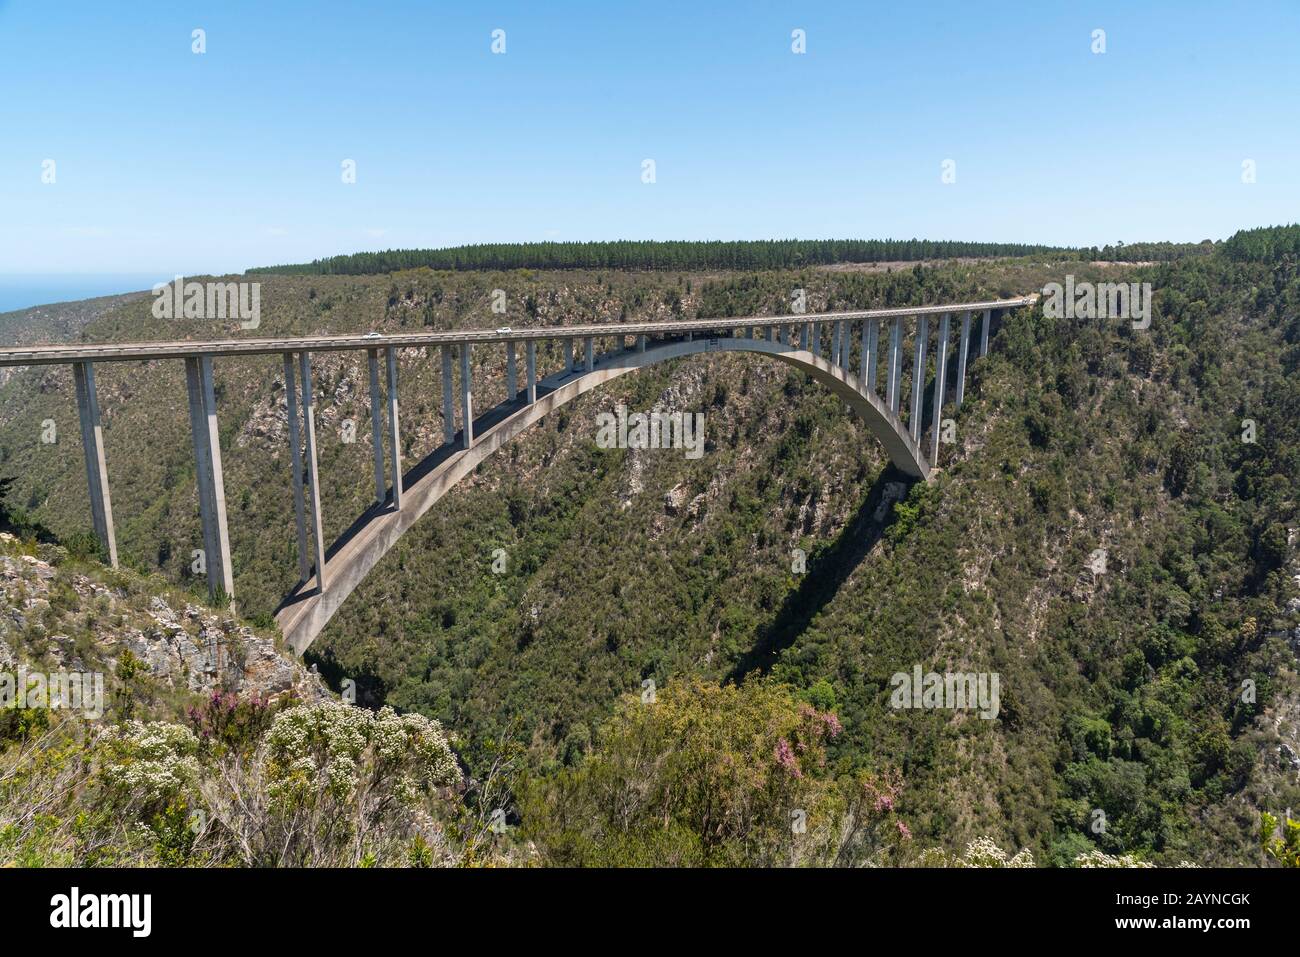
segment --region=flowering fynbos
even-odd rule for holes
[[[777,763],[786,769],[794,778],[802,778],[802,774],[790,744],[786,739],[782,738],[777,743],[774,756]]]
[[[268,792],[273,800],[285,805],[306,800],[323,783],[325,792],[334,800],[348,800],[363,781],[386,783],[402,801],[411,802],[424,790],[452,783],[458,776],[456,761],[437,722],[416,714],[399,715],[388,706],[376,712],[340,703],[294,706],[275,717],[268,735],[267,772],[271,782]]]
[[[131,803],[154,805],[171,800],[198,778],[200,769],[196,756],[199,744],[193,733],[183,726],[162,722],[144,723],[138,720],[129,720],[119,727],[106,729],[100,739],[109,758],[102,770],[103,781],[109,789]]]

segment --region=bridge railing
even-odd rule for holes
[[[94,364],[100,362],[182,359],[185,363],[205,561],[210,593],[235,597],[212,369],[214,358],[280,354],[284,367],[300,585],[315,577],[320,592],[328,587],[310,357],[316,352],[365,351],[368,365],[376,505],[400,511],[403,497],[397,349],[419,347],[441,353],[443,441],[467,451],[475,442],[472,355],[474,345],[504,345],[506,352],[506,403],[535,404],[541,381],[591,373],[597,368],[596,340],[615,339],[614,356],[629,350],[644,353],[656,342],[689,340],[700,335],[762,339],[779,349],[809,353],[813,361],[837,368],[861,393],[875,395],[902,423],[905,325],[913,325],[911,407],[905,423],[914,443],[921,444],[931,317],[938,317],[932,402],[929,465],[938,464],[943,409],[950,379],[948,372],[952,316],[961,317],[956,347],[955,406],[963,403],[967,363],[988,353],[991,329],[1001,312],[1032,304],[1036,296],[991,301],[882,309],[663,322],[416,333],[39,346],[0,348],[0,366],[69,365],[73,367],[93,525],[107,557],[116,566],[117,552],[100,413],[95,389]],[[563,367],[548,378],[537,367],[538,342],[559,342],[563,349]],[[460,366],[459,430],[452,371],[457,358]],[[523,390],[519,390],[518,345],[524,348]],[[886,365],[882,397],[877,379],[881,362]],[[851,365],[856,343],[858,364]]]

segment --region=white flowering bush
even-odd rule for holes
[[[1090,869],[1101,868],[1119,868],[1146,869],[1155,868],[1155,864],[1140,859],[1131,854],[1125,854],[1118,856],[1109,855],[1096,849],[1077,855],[1073,862],[1073,867]],[[1184,860],[1175,865],[1178,868],[1197,868],[1196,864]]]
[[[434,788],[454,783],[459,776],[455,759],[439,723],[418,714],[399,715],[388,706],[377,712],[334,702],[293,707],[277,715],[266,738],[266,761],[268,793],[274,804],[284,807],[306,801],[320,791],[335,801],[344,802],[353,799],[360,790],[384,785],[406,806]]]
[[[175,800],[198,780],[200,767],[197,757],[199,742],[189,729],[176,724],[130,720],[119,726],[106,729],[99,738],[102,760],[100,779],[106,790],[123,806],[144,809],[157,808]]]
[[[388,707],[378,712],[336,703],[291,706],[278,714],[248,748],[214,747],[180,724],[132,720],[93,732],[78,726],[50,728],[29,749],[0,750],[0,866],[11,861],[30,866],[55,863],[65,866],[280,866],[299,867],[384,865],[445,866],[464,858],[458,815],[462,813],[459,766],[439,723],[416,714],[400,715]]]
[[[1031,868],[1035,866],[1031,852],[1026,848],[1011,857],[989,838],[984,837],[968,844],[962,857],[955,866],[973,868]]]
[[[1026,848],[1011,857],[989,837],[982,837],[969,843],[961,856],[956,856],[937,848],[931,849],[921,854],[917,862],[920,866],[933,867],[966,868],[1034,868],[1035,863],[1031,852]]]
[[[1130,854],[1112,856],[1096,849],[1077,855],[1072,864],[1077,868],[1093,869],[1098,868],[1132,868],[1139,869],[1154,868],[1153,864],[1139,859]]]

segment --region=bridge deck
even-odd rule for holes
[[[730,317],[650,323],[621,323],[530,328],[510,331],[475,329],[434,332],[385,334],[372,337],[363,334],[272,338],[250,338],[68,345],[64,344],[0,348],[0,367],[57,364],[85,361],[122,361],[355,350],[388,347],[434,346],[450,343],[487,343],[609,336],[681,334],[733,329],[755,329],[774,325],[866,319],[884,319],[1015,308],[1031,304],[1037,297],[1027,296],[1000,300],[913,307],[747,317]]]

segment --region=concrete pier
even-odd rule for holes
[[[451,344],[442,344],[440,349],[441,357],[441,372],[443,397],[442,404],[444,442],[448,444],[454,441],[455,433],[455,409]]]
[[[970,343],[971,321],[971,311],[967,311],[962,314],[961,328],[959,333],[957,379],[955,395],[955,407],[959,409],[963,403],[964,395],[964,384],[968,359],[968,352]]]
[[[536,343],[532,340],[527,340],[525,347],[526,387],[526,402],[531,405],[537,401],[536,372]]]
[[[319,470],[316,443],[314,416],[315,406],[311,374],[311,353],[303,351],[299,355],[299,365],[301,381],[301,400],[303,416],[309,509],[309,520],[314,546],[315,569],[319,591],[323,593],[327,587],[323,530],[321,516],[321,502]]]
[[[462,433],[462,448],[468,449],[472,446],[474,439],[472,389],[471,364],[471,343],[465,342],[460,345],[461,388],[463,428]],[[571,355],[572,340],[566,340]]]
[[[73,365],[74,380],[92,516],[93,528],[111,567],[118,567],[118,559],[99,409],[95,384],[93,363],[81,360]]]
[[[227,524],[225,495],[212,371],[211,357],[204,355],[186,360],[192,434],[196,464],[196,478],[204,543],[204,556],[211,597],[216,598],[223,594],[228,599],[233,599],[233,580]]]
[[[387,497],[386,488],[383,437],[383,398],[380,391],[379,376],[378,349],[367,350],[370,394],[370,411],[372,438],[376,504],[383,505]]]
[[[878,358],[878,322],[874,320],[866,320],[863,327],[863,340],[861,350],[861,360],[862,366],[860,379],[865,391],[874,392],[875,388]]]
[[[310,577],[311,561],[309,557],[304,499],[298,390],[295,379],[294,359],[292,353],[285,353],[283,357],[289,439],[298,551],[300,581],[305,582]],[[379,466],[382,473],[382,440],[376,443]],[[381,474],[379,495],[381,503],[384,496]],[[372,377],[372,390],[377,384],[377,369]],[[379,400],[372,398],[372,403]],[[377,425],[376,430],[382,427]]]
[[[900,406],[900,398],[899,377],[901,369],[901,351],[900,344],[901,330],[900,321],[896,318],[891,320],[887,375],[886,404],[890,410],[897,414]]]
[[[932,468],[938,465],[943,403],[945,395],[949,345],[950,315],[946,313],[941,316],[936,355],[936,374],[932,405],[932,435],[930,464]]]
[[[909,429],[913,440],[919,442],[926,376],[926,354],[928,342],[928,318],[923,316],[918,319],[915,343],[912,388],[911,394],[912,406],[909,422]]]
[[[389,420],[389,453],[392,476],[391,486],[394,509],[402,508],[403,481],[402,476],[402,465],[398,408],[398,375],[395,347],[389,347],[386,352],[388,404]]]

